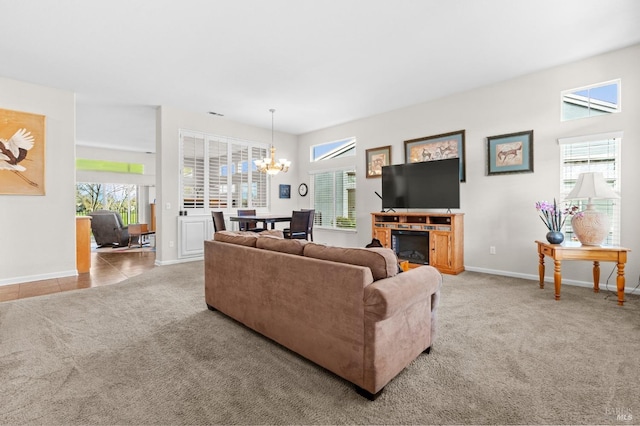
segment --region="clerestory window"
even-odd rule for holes
[[[561,121],[563,121],[609,114],[616,113],[621,111],[621,79],[605,82],[564,91],[561,94]]]

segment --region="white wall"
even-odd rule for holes
[[[100,148],[90,146],[76,145],[76,157],[82,159],[100,160],[109,161],[144,164],[144,174],[136,174],[105,172],[80,170],[76,171],[76,178],[77,182],[100,183],[109,183],[130,184],[144,186],[155,186],[156,174],[156,157],[155,153],[147,152],[125,151],[124,150]]]
[[[45,115],[46,134],[45,196],[0,195],[0,285],[67,276],[76,274],[75,255],[75,153],[75,95],[70,92],[34,85],[0,77],[0,108]],[[0,180],[4,174],[12,172],[2,170],[0,174]]]
[[[168,106],[162,106],[158,111],[157,127],[156,168],[162,171],[157,178],[157,219],[156,264],[168,264],[178,261],[178,238],[177,219],[180,206],[179,189],[179,129],[185,129],[258,142],[271,143],[271,115],[265,107],[265,128],[259,128],[235,122],[222,117],[216,117],[206,113],[199,114],[176,109]],[[278,184],[291,184],[293,194],[297,184],[296,178],[300,165],[294,162],[288,173],[280,173],[270,179],[271,213],[289,213],[297,207],[296,198],[278,199]],[[274,142],[277,158],[292,158],[296,151],[295,136],[275,131]]]
[[[535,240],[544,238],[547,231],[534,208],[535,201],[559,198],[560,171],[558,138],[623,130],[622,155],[622,245],[631,249],[626,269],[627,287],[635,286],[640,274],[640,228],[635,217],[640,205],[637,186],[640,179],[640,168],[634,163],[640,156],[640,45],[486,87],[303,135],[298,138],[299,149],[296,161],[305,170],[316,166],[309,162],[309,150],[312,145],[351,136],[357,137],[357,236],[341,235],[348,245],[363,246],[372,239],[370,213],[380,211],[381,203],[373,191],[381,192],[381,179],[365,179],[365,149],[392,145],[392,163],[404,163],[404,140],[466,129],[466,182],[461,185],[461,208],[455,211],[465,213],[465,264],[468,269],[537,279],[538,258]],[[622,113],[565,122],[560,122],[560,91],[609,80],[622,78]],[[534,173],[487,176],[486,137],[534,129]],[[591,265],[587,262],[563,262],[563,282],[591,283]],[[602,263],[602,281],[615,264]],[[546,276],[553,275],[552,263],[547,259]],[[489,255],[489,246],[496,246],[497,255]],[[324,234],[322,238],[337,241],[336,237]],[[303,181],[309,179],[303,172],[297,177]],[[615,288],[615,276],[608,282]]]

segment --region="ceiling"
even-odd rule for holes
[[[155,152],[155,106],[164,105],[204,114],[214,111],[231,120],[266,128],[271,126],[270,108],[275,108],[275,129],[296,135],[472,89],[627,46],[640,42],[640,0],[321,0],[102,0],[0,0],[0,76],[77,92],[77,142],[83,144]]]

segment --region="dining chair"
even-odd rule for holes
[[[308,235],[309,217],[311,213],[309,210],[305,211],[299,210],[301,211],[293,211],[291,220],[290,227],[283,230],[284,237],[288,239],[308,239]]]
[[[252,221],[248,222],[239,222],[239,231],[247,231],[260,232],[265,230],[265,228],[261,228],[257,227],[257,221]],[[238,209],[237,212],[237,216],[241,217],[244,216],[256,216],[256,209]]]
[[[215,232],[222,231],[226,230],[226,227],[224,219],[224,215],[222,211],[212,211],[211,213],[213,218],[214,230]]]
[[[315,209],[300,209],[303,211],[310,211],[309,218],[307,232],[307,239],[310,239],[310,241],[313,241],[313,229],[315,214]]]

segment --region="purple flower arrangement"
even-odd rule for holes
[[[583,212],[579,212],[579,206],[571,205],[563,209],[559,209],[554,197],[553,204],[545,201],[536,202],[536,208],[540,213],[540,217],[543,222],[550,232],[560,232],[565,222],[567,216],[573,216],[571,215],[581,216]]]

